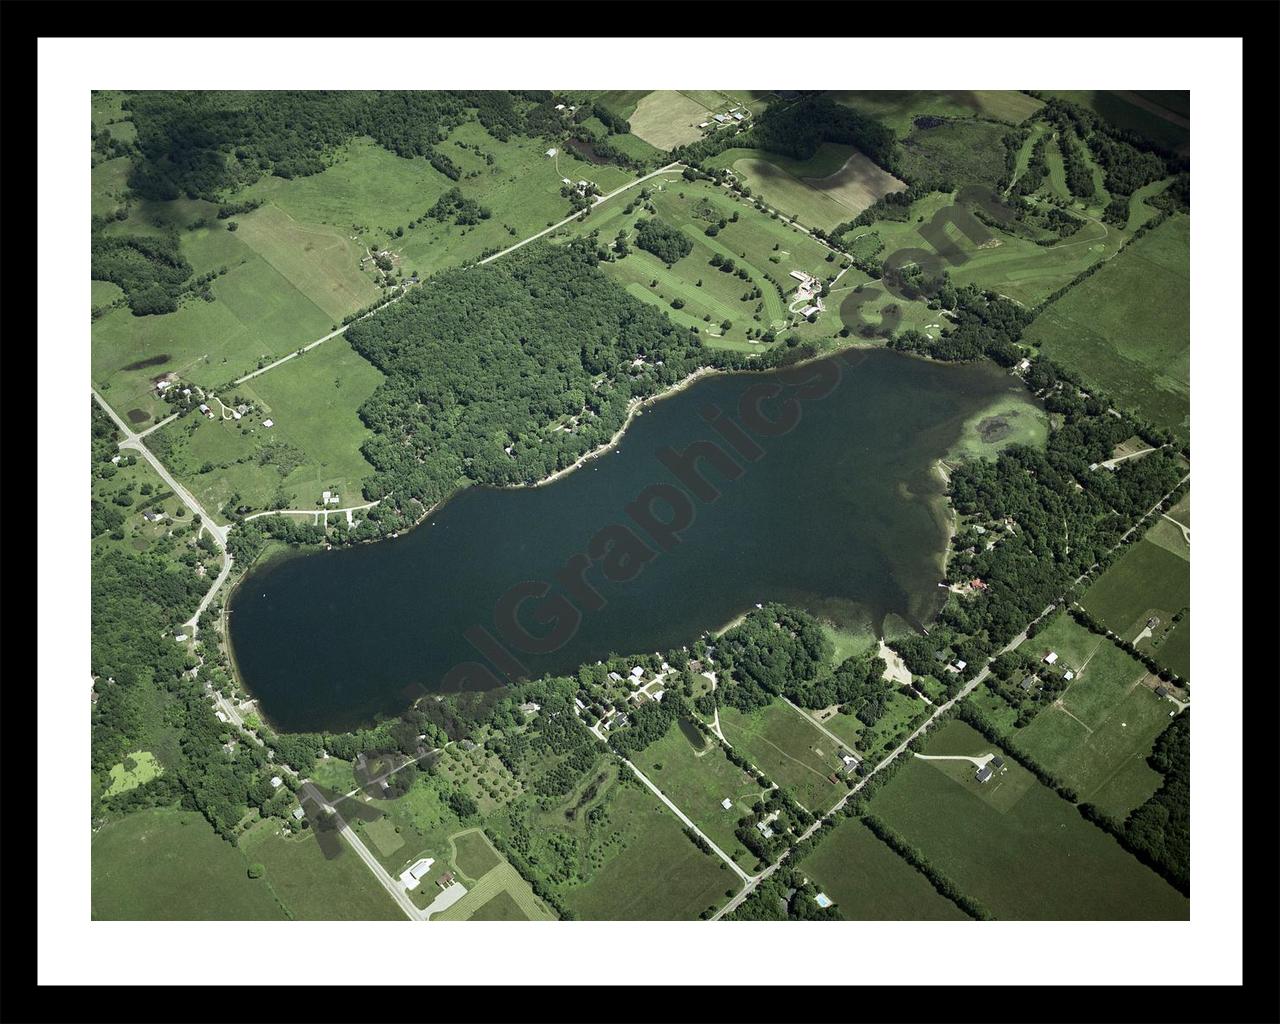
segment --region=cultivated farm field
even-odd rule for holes
[[[879,839],[858,818],[844,818],[800,866],[818,888],[830,897],[847,920],[967,920],[966,914],[936,891],[925,877]]]
[[[1073,806],[1039,783],[1029,772],[1007,758],[1007,770],[984,785],[976,781],[972,764],[960,761],[909,761],[871,800],[872,811],[917,848],[962,891],[984,904],[997,918],[1045,920],[1187,920],[1189,901],[1152,870],[1136,860],[1109,835],[1083,819]],[[954,721],[941,728],[924,753],[963,753],[977,755],[992,752],[991,743],[962,723]]]

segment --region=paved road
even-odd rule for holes
[[[96,389],[91,389],[93,396],[98,403],[110,416],[125,436],[125,440],[119,443],[119,447],[137,451],[148,461],[164,481],[192,512],[201,516],[202,528],[207,529],[220,548],[226,548],[226,528],[218,526],[213,519],[190,493],[172,477],[163,465],[150,451],[137,433],[132,430],[115,412]]]
[[[520,248],[579,219],[582,215],[581,211],[499,252],[479,261],[480,265],[486,264]],[[650,179],[683,167],[678,160],[640,178],[635,179],[607,194],[597,197],[590,208],[593,209],[608,200]]]
[[[342,836],[374,875],[379,882],[411,920],[426,920],[425,912],[417,907],[412,901],[402,885],[385,870],[350,827],[340,813],[326,801],[316,788],[309,782],[304,782],[299,789],[299,794],[312,800],[326,811],[332,811],[338,815],[338,819],[341,823],[340,832]]]
[[[905,751],[910,743],[929,728],[937,718],[966,697],[988,676],[990,662],[1001,654],[1013,649],[1026,640],[1026,634],[1032,623],[1012,640],[985,664],[983,669],[951,699],[936,708],[932,715],[879,763],[831,809],[824,815],[818,818],[802,835],[799,841],[809,838],[820,827],[824,821],[840,814],[848,800],[855,796],[875,774],[890,764]],[[759,883],[773,874],[790,854],[790,847],[776,861],[758,875],[748,881],[744,888],[713,916],[711,920],[718,920],[735,909],[750,896]],[[1044,609],[1034,621],[1038,621],[1055,609],[1056,603]]]

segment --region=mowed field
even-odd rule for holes
[[[625,837],[625,844],[604,863],[585,884],[575,886],[563,896],[566,904],[583,920],[689,920],[697,918],[706,907],[723,903],[727,889],[738,890],[741,882],[717,857],[700,852],[683,832],[680,821],[647,789],[637,784],[616,787],[606,805],[610,828],[619,830]]]
[[[288,916],[277,901],[267,878],[248,879],[249,860],[239,848],[221,839],[199,813],[155,808],[139,811],[106,825],[92,836],[92,920],[280,920]]]
[[[778,701],[748,714],[726,707],[720,709],[721,729],[728,742],[742,753],[772,781],[781,787],[805,808],[814,813],[825,812],[847,792],[844,782],[830,782],[829,775],[844,777],[835,744],[802,713]]]
[[[1190,902],[1153,871],[1133,858],[1110,836],[1082,818],[1076,808],[1039,783],[1030,773],[1006,757],[1007,769],[983,785],[975,780],[973,765],[962,761],[926,761],[912,758],[871,800],[871,810],[918,849],[965,893],[982,902],[997,918],[1041,920],[1187,920]],[[978,755],[993,751],[991,744],[963,723],[954,720],[940,729],[924,752]]]
[[[238,421],[221,418],[218,402],[210,403],[217,417],[211,421],[194,412],[153,434],[170,447],[164,461],[213,515],[234,493],[258,509],[268,508],[278,492],[287,497],[287,508],[318,509],[322,490],[331,490],[341,497],[336,509],[365,503],[360,486],[372,469],[359,450],[371,433],[357,416],[358,409],[384,379],[379,371],[355,352],[343,337],[338,337],[267,373],[218,396],[230,406],[238,394],[260,408]],[[266,418],[274,420],[271,429],[261,425]]]
[[[839,92],[834,94],[838,103],[875,117],[894,129],[900,139],[908,135],[915,117],[930,114],[953,117],[977,117],[1015,123],[1022,121],[1044,105],[1042,101],[1013,90],[939,91],[877,91],[863,92]]]
[[[1047,356],[1079,373],[1087,381],[1105,390],[1122,406],[1184,438],[1190,438],[1189,407],[1190,344],[1189,270],[1190,218],[1178,213],[1130,246],[1115,259],[1047,308],[1024,334],[1024,340],[1037,345]]]
[[[511,865],[504,860],[496,864],[473,884],[462,898],[445,910],[432,915],[431,921],[495,920],[512,921],[534,920],[538,921],[555,920],[555,914],[538,899],[527,883]]]
[[[708,160],[708,166],[729,168],[769,206],[807,226],[830,230],[840,223],[850,220],[882,195],[905,188],[905,184],[881,168],[852,146],[824,142],[810,159],[801,161],[763,150],[738,148],[727,149]]]
[[[1076,676],[1056,703],[1043,709],[1018,735],[1018,743],[1060,781],[1077,792],[1082,802],[1090,802],[1120,820],[1157,790],[1162,777],[1146,763],[1156,737],[1168,724],[1172,704],[1154,695],[1155,680],[1140,663],[1105,638],[1096,636],[1065,616],[1056,623],[1054,643],[1070,651],[1090,650],[1083,660],[1061,653],[1059,667],[1065,663],[1076,671]]]
[[[799,867],[814,883],[834,901],[844,918],[851,920],[968,920],[967,916],[953,903],[939,894],[925,877],[882,842],[857,818],[844,818]]]
[[[737,839],[734,833],[738,822],[765,792],[748,774],[728,760],[723,751],[713,739],[697,751],[678,726],[670,727],[665,736],[632,757],[632,762],[715,843],[750,874],[758,869],[757,859]],[[734,803],[727,811],[721,804],[726,797]]]

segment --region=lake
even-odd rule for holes
[[[508,489],[473,487],[460,492],[415,529],[396,539],[272,560],[252,570],[231,595],[229,629],[238,670],[266,716],[280,731],[342,731],[403,710],[421,693],[492,688],[494,677],[567,673],[609,655],[669,650],[721,627],[759,602],[787,601],[839,623],[881,629],[888,615],[927,624],[946,596],[937,586],[946,539],[943,485],[933,465],[956,442],[965,422],[1013,391],[1026,394],[1019,381],[990,364],[943,365],[879,349],[863,349],[784,371],[712,375],[647,408],[630,425],[617,447],[546,486]],[[695,441],[707,458],[680,460]]]

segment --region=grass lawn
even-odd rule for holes
[[[220,838],[200,814],[169,809],[156,808],[139,811],[106,825],[92,836],[92,920],[279,920],[286,917],[269,884],[270,876],[254,880],[247,877],[249,861],[241,850]]]
[[[1145,763],[1156,737],[1168,724],[1169,702],[1156,697],[1143,665],[1104,639],[1055,705],[1044,708],[1019,734],[1019,743],[1057,778],[1077,791],[1082,801],[1093,803],[1120,820],[1157,789],[1162,778]]]
[[[809,857],[799,865],[815,884],[833,900],[845,918],[851,920],[968,920],[967,916],[949,900],[939,895],[928,880],[871,833],[857,818],[844,818]]]
[[[1111,837],[1083,819],[1076,810],[1011,760],[1006,770],[986,784],[976,782],[972,765],[962,761],[924,761],[912,758],[872,799],[871,810],[914,845],[963,891],[982,902],[997,918],[1047,920],[1188,920],[1189,902],[1158,875],[1132,857]],[[993,749],[985,739],[962,723],[954,720],[940,729],[925,753],[985,753]]]
[[[710,740],[697,752],[677,724],[672,725],[664,737],[631,757],[633,763],[715,843],[750,874],[758,869],[757,859],[733,835],[738,822],[765,793],[742,769],[731,763],[716,742]],[[726,797],[733,801],[732,809],[725,810],[721,803]]]
[[[1171,508],[1167,514],[1171,518],[1185,526],[1189,529],[1191,525],[1190,516],[1190,488],[1187,493]]]
[[[1179,213],[1147,234],[1104,267],[1047,308],[1023,336],[1057,362],[1080,373],[1086,381],[1104,389],[1121,406],[1189,438],[1189,250],[1190,218]]]
[[[825,812],[848,791],[842,782],[830,782],[829,775],[840,775],[843,767],[832,742],[802,713],[778,701],[748,714],[727,707],[720,709],[720,723],[727,741],[750,759],[752,763],[808,810],[815,813]]]
[[[909,695],[906,690],[898,689],[890,697],[884,713],[874,726],[868,727],[853,715],[836,713],[825,719],[823,725],[843,740],[858,753],[876,763],[911,731],[913,720],[930,709],[920,699]]]
[[[293,918],[303,920],[405,920],[404,913],[351,848],[343,842],[339,856],[329,860],[310,831],[288,838],[277,835],[278,826],[270,820],[257,824],[242,836],[241,845],[247,858],[266,867],[265,879]]]
[[[320,508],[321,492],[328,489],[339,495],[338,509],[365,503],[361,484],[372,471],[359,449],[371,435],[356,412],[382,381],[382,374],[349,346],[344,337],[338,337],[267,373],[218,396],[231,405],[239,395],[258,408],[238,421],[218,418],[210,420],[193,413],[157,432],[171,448],[164,458],[169,469],[191,489],[212,515],[234,494],[257,509],[269,508],[278,493],[286,499],[288,508]],[[266,465],[261,462],[264,445],[278,451]],[[261,426],[266,418],[273,419],[273,428]]]
[[[586,883],[577,885],[564,894],[565,903],[583,920],[694,920],[708,906],[723,903],[727,889],[739,890],[740,883],[719,858],[701,853],[683,833],[681,823],[650,791],[637,784],[614,787],[607,805],[610,826],[626,836],[621,846]]]
[[[717,113],[724,113],[738,104],[751,107],[748,93],[708,90],[655,90],[638,97],[628,118],[632,133],[658,149],[666,150],[696,141],[702,137],[705,131],[697,126]],[[632,94],[624,94],[624,107]]]
[[[893,128],[900,139],[910,132],[914,118],[922,114],[932,114],[955,117],[974,116],[1014,123],[1024,120],[1043,105],[1042,101],[1013,90],[933,91],[876,91],[863,92],[841,92],[834,94],[837,102],[877,118]]]
[[[332,756],[318,761],[310,776],[311,780],[324,789],[325,793],[346,794],[358,787],[351,762]]]

